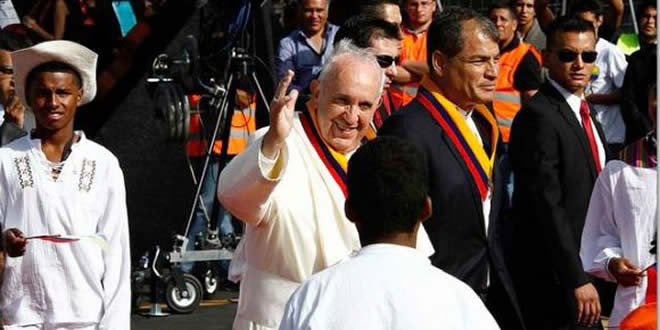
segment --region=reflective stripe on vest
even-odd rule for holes
[[[248,143],[250,135],[256,131],[256,119],[255,115],[256,103],[256,95],[247,93],[241,90],[236,90],[235,108],[232,116],[231,129],[229,133],[229,143],[227,149],[227,155],[235,155],[244,150]],[[190,120],[189,138],[186,144],[186,151],[189,157],[201,157],[205,155],[208,149],[208,145],[204,133],[201,129],[201,119],[198,110],[198,102],[189,97],[191,107],[196,107],[192,112]],[[213,148],[213,153],[219,155],[222,151],[222,142],[219,137],[215,142]]]
[[[496,82],[496,90],[493,101],[493,108],[504,143],[508,143],[509,139],[510,130],[513,119],[521,107],[521,98],[520,94],[514,87],[514,79],[515,73],[519,65],[528,52],[532,53],[541,65],[541,56],[532,45],[521,41],[518,47],[502,55],[499,61],[499,71],[498,78]]]

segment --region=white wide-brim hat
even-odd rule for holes
[[[18,96],[24,104],[28,104],[25,92],[27,87],[26,80],[30,72],[35,68],[42,64],[50,62],[61,62],[69,65],[80,74],[83,92],[81,100],[81,105],[88,103],[94,99],[97,90],[96,75],[96,68],[98,56],[95,52],[75,42],[63,40],[56,40],[43,42],[28,48],[15,51],[11,53],[14,69],[15,88]]]

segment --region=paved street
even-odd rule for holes
[[[236,303],[230,301],[229,298],[238,298],[238,292],[219,292],[212,297],[212,299],[202,301],[201,306],[190,314],[172,314],[166,317],[146,317],[136,314],[132,314],[132,330],[138,330],[173,329],[189,330],[230,330],[237,305]],[[163,311],[167,313],[167,307],[163,304]],[[147,310],[146,305],[143,310]]]

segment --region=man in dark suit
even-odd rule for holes
[[[498,58],[499,54],[497,30],[490,20],[470,9],[452,8],[442,13],[429,29],[427,43],[428,63],[433,73],[424,79],[419,93],[413,101],[386,121],[378,134],[399,136],[415,144],[425,153],[429,170],[433,216],[423,224],[436,250],[431,259],[433,264],[471,286],[481,297],[502,329],[521,329],[522,325],[512,284],[502,256],[499,219],[503,198],[503,186],[497,170],[496,149],[499,133],[494,116],[482,105],[492,101],[498,70]]]
[[[596,38],[592,24],[573,18],[561,17],[551,24],[548,33],[547,46],[542,59],[549,72],[549,77],[537,94],[528,101],[514,119],[510,143],[510,153],[515,180],[513,208],[516,219],[513,239],[515,251],[513,274],[526,324],[531,329],[574,329],[601,328],[599,317],[601,308],[598,294],[588,275],[584,272],[579,255],[580,240],[591,192],[598,174],[607,159],[604,135],[585,99],[584,90],[589,81],[591,71],[597,55],[595,49]]]

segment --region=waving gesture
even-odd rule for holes
[[[294,109],[298,94],[298,90],[292,90],[287,96],[286,92],[292,81],[294,74],[290,69],[277,86],[275,94],[270,106],[270,127],[264,138],[261,148],[262,153],[269,158],[275,158],[289,134],[293,124]]]

